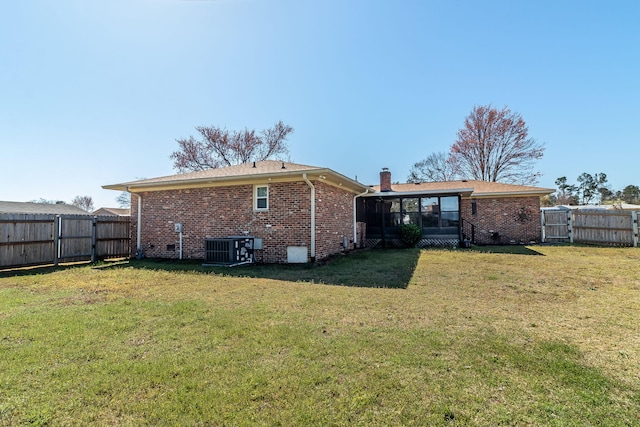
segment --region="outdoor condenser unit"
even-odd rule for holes
[[[254,238],[243,236],[232,236],[225,238],[207,238],[204,243],[205,249],[205,263],[210,264],[230,265],[230,266],[254,262]]]

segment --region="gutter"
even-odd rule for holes
[[[474,193],[473,197],[479,198],[498,197],[509,197],[532,196],[542,196],[553,193],[556,190],[549,190],[544,192],[536,190],[527,191],[501,192],[487,192],[481,193],[483,192]]]
[[[142,258],[142,245],[141,241],[142,235],[142,227],[141,223],[142,217],[142,198],[141,194],[133,193],[129,192],[128,186],[127,190],[131,195],[135,194],[138,198],[137,221],[137,231],[136,254],[136,258]]]
[[[477,192],[472,188],[458,188],[454,189],[432,190],[422,190],[400,191],[391,191],[387,192],[373,191],[364,197],[389,197],[429,195],[459,195],[463,197],[483,198],[496,197],[511,197],[534,196],[541,196],[552,193],[555,191],[550,189],[545,191],[535,190],[530,190],[503,192]]]
[[[137,244],[138,248],[137,249],[138,254],[142,259],[142,195],[138,194],[135,195],[138,196],[138,227],[136,230],[138,233],[137,240],[138,238]]]
[[[469,197],[473,195],[474,196],[473,192],[473,188],[455,188],[457,189],[435,190],[425,190],[401,191],[397,192],[395,191],[383,192],[375,191],[365,196],[368,197],[394,197],[405,196],[416,197],[422,195],[436,195],[441,196],[452,195],[450,196],[459,195]]]
[[[357,212],[356,199],[369,193],[369,192],[368,188],[366,191],[360,194],[354,196],[353,201],[353,238],[354,248],[358,247],[357,246]]]
[[[333,178],[328,182],[343,183],[348,187],[362,188],[362,184],[356,182],[351,179],[328,168],[317,169],[287,170],[279,172],[268,172],[246,175],[216,176],[206,176],[195,178],[175,178],[171,176],[134,181],[127,182],[119,184],[103,185],[102,188],[110,190],[126,191],[130,188],[137,190],[147,189],[150,191],[156,191],[154,188],[160,187],[161,189],[188,188],[201,185],[206,186],[214,184],[223,185],[229,182],[247,181],[248,182],[261,182],[270,178],[294,179],[302,173],[312,175],[326,175]]]
[[[303,179],[311,189],[311,237],[310,248],[311,262],[315,262],[316,254],[315,248],[316,244],[316,235],[315,222],[316,218],[315,209],[315,188],[313,184],[308,180],[306,172],[301,175]]]

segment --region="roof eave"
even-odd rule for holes
[[[335,182],[335,186],[342,186],[341,183],[344,182],[344,187],[352,189],[353,191],[360,192],[367,190],[369,187],[327,168],[322,168],[318,169],[312,169],[277,172],[271,172],[247,175],[196,178],[165,181],[156,181],[152,182],[136,181],[102,186],[103,189],[131,192],[134,193],[147,190],[147,191],[184,188],[197,187],[206,187],[208,183],[210,185],[233,183],[262,182],[269,180],[288,179],[296,177],[301,177],[305,174],[316,180],[323,176],[327,183],[331,184]],[[326,179],[327,176],[334,179]]]
[[[384,197],[430,195],[453,194],[459,194],[464,197],[476,197],[480,198],[493,197],[507,197],[530,196],[543,196],[555,192],[551,189],[543,189],[501,192],[474,192],[473,188],[461,188],[457,189],[425,190],[399,191],[392,191],[384,192],[374,191],[373,193],[365,195],[364,197]]]
[[[547,189],[542,190],[530,190],[518,191],[496,192],[476,192],[471,195],[471,197],[502,197],[525,196],[542,196],[550,194],[556,190]]]
[[[472,194],[473,190],[472,188],[459,188],[457,189],[429,190],[396,191],[379,192],[374,190],[374,192],[370,194],[365,195],[364,197],[373,197],[406,196],[431,195],[451,195],[458,194],[462,196],[468,196]]]

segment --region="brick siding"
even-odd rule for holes
[[[385,192],[392,191],[391,174],[391,173],[388,169],[384,168],[380,173],[380,190],[381,192]]]
[[[316,183],[316,256],[319,260],[328,256],[353,247],[353,199],[355,195],[335,187],[322,183]],[[346,238],[346,247],[342,247]]]
[[[256,256],[258,261],[270,263],[287,263],[287,246],[306,246],[310,252],[310,187],[302,180],[298,182],[269,183],[269,209],[265,211],[253,211],[253,185],[245,185],[146,192],[142,192],[142,247],[145,256],[156,258],[179,258],[179,235],[174,228],[175,223],[183,223],[183,259],[204,259],[204,239],[225,237],[237,235],[249,235],[263,239],[263,250],[257,251]],[[342,250],[343,235],[352,243],[353,225],[353,196],[350,192],[336,188],[320,182],[314,182],[316,189],[316,259],[321,259]],[[135,196],[132,201],[132,253],[135,253],[137,241],[137,201]]]
[[[462,198],[461,203],[461,217],[464,221],[475,225],[475,239],[477,244],[505,244],[539,242],[541,238],[540,203],[539,196],[525,197],[479,198]],[[476,202],[476,213],[472,214],[472,202]]]

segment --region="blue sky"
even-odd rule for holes
[[[517,1],[235,0],[22,0],[0,5],[0,200],[27,201],[42,198],[70,201],[77,195],[92,195],[96,206],[116,206],[117,192],[100,189],[101,185],[174,174],[169,154],[177,149],[176,139],[195,135],[195,125],[213,125],[234,129],[253,128],[261,130],[281,120],[295,128],[289,140],[291,162],[328,167],[367,184],[376,184],[381,167],[391,168],[394,181],[404,182],[413,163],[436,151],[447,151],[474,105],[507,106],[522,115],[529,127],[530,135],[546,145],[545,157],[537,164],[543,175],[537,185],[553,188],[555,179],[564,175],[573,183],[582,172],[606,172],[612,190],[640,184],[640,137],[636,127],[640,122],[640,1]]]

